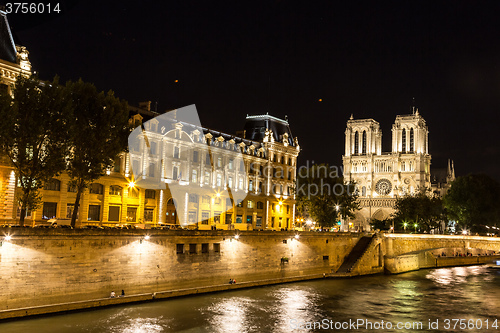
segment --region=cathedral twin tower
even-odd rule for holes
[[[344,174],[345,181],[355,183],[358,190],[361,209],[357,214],[354,227],[358,229],[369,229],[369,225],[372,219],[382,220],[388,218],[392,212],[397,197],[415,193],[424,188],[431,189],[431,180],[430,171],[431,157],[428,151],[428,130],[425,120],[414,107],[411,115],[398,115],[392,127],[392,152],[382,152],[382,133],[379,123],[372,119],[355,119],[351,116],[347,123],[347,128],[345,134],[345,155],[343,156]]]

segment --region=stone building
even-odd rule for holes
[[[423,189],[428,189],[439,195],[443,194],[448,185],[455,177],[453,168],[449,166],[444,180],[439,181],[431,176],[431,156],[428,149],[428,128],[424,119],[419,113],[418,109],[413,108],[412,115],[397,115],[392,128],[392,152],[382,152],[382,133],[379,123],[372,119],[355,119],[351,116],[347,123],[345,135],[345,153],[343,157],[344,175],[346,181],[356,183],[359,196],[360,210],[356,215],[353,228],[369,230],[371,219],[385,220],[394,212],[393,208],[397,198],[409,194],[413,194]]]

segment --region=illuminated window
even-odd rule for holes
[[[216,185],[220,187],[222,184],[222,176],[219,174],[217,174],[216,183]]]
[[[251,191],[253,191],[254,190],[253,185],[253,180],[249,180],[249,186],[248,190]]]
[[[210,183],[210,172],[205,172],[204,183],[207,185],[211,184]]]
[[[202,204],[210,204],[210,197],[208,195],[204,195],[203,197],[202,195]]]
[[[99,221],[100,219],[100,210],[101,206],[99,205],[89,205],[88,220],[91,221]]]
[[[116,222],[120,221],[120,206],[109,206],[108,217],[108,221],[111,221]]]
[[[412,153],[414,152],[414,131],[412,127],[410,130],[410,143],[409,152]]]
[[[145,198],[148,199],[155,199],[155,194],[156,194],[155,190],[147,190],[149,189],[145,190]]]
[[[254,201],[252,200],[248,200],[247,203],[247,208],[252,209],[254,208]]]
[[[42,218],[45,219],[51,219],[56,217],[57,211],[57,203],[48,202],[44,202],[43,205],[43,213]]]
[[[366,154],[367,152],[367,136],[366,131],[363,131],[362,138],[362,154]]]
[[[178,167],[173,167],[172,179],[175,180],[179,179],[178,178]]]
[[[67,204],[66,214],[66,218],[71,219],[73,214],[74,208],[74,204]],[[77,217],[76,217],[78,220],[79,216],[79,211],[77,213]]]
[[[406,129],[403,129],[402,132],[402,152],[405,153],[406,151]]]
[[[127,210],[127,222],[136,222],[137,208],[135,207],[128,207]]]
[[[191,181],[194,183],[198,182],[197,181],[197,170],[192,170],[192,174]]]
[[[122,187],[117,185],[111,185],[109,190],[109,194],[112,195],[118,195],[118,196],[122,194]]]
[[[144,221],[147,222],[153,222],[154,214],[154,209],[144,209]]]
[[[58,180],[53,178],[44,184],[44,190],[59,191],[60,191],[60,183],[62,183]]]
[[[194,194],[189,194],[189,202],[196,203],[198,203],[198,195]]]
[[[357,131],[355,132],[354,143],[354,154],[358,154],[359,148],[359,135]]]
[[[149,166],[149,177],[155,177],[155,165],[154,163],[150,163]]]
[[[98,183],[92,183],[89,189],[89,192],[93,194],[103,194],[103,185]]]

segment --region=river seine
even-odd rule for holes
[[[97,310],[8,322],[0,324],[0,332],[44,333],[117,332],[129,333],[184,332],[381,332],[493,332],[500,331],[500,270],[489,269],[485,266],[470,266],[417,271],[398,275],[386,276],[382,275],[347,279],[329,279],[226,292]]]

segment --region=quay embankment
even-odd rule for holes
[[[252,231],[115,230],[0,228],[0,235],[5,235],[0,242],[0,319],[69,311],[174,297],[330,277],[346,277],[382,273],[400,273],[423,268],[479,264],[492,261],[500,249],[499,238],[450,236],[431,236],[382,234]],[[118,297],[110,298],[112,290]],[[235,284],[227,283],[234,278]]]

